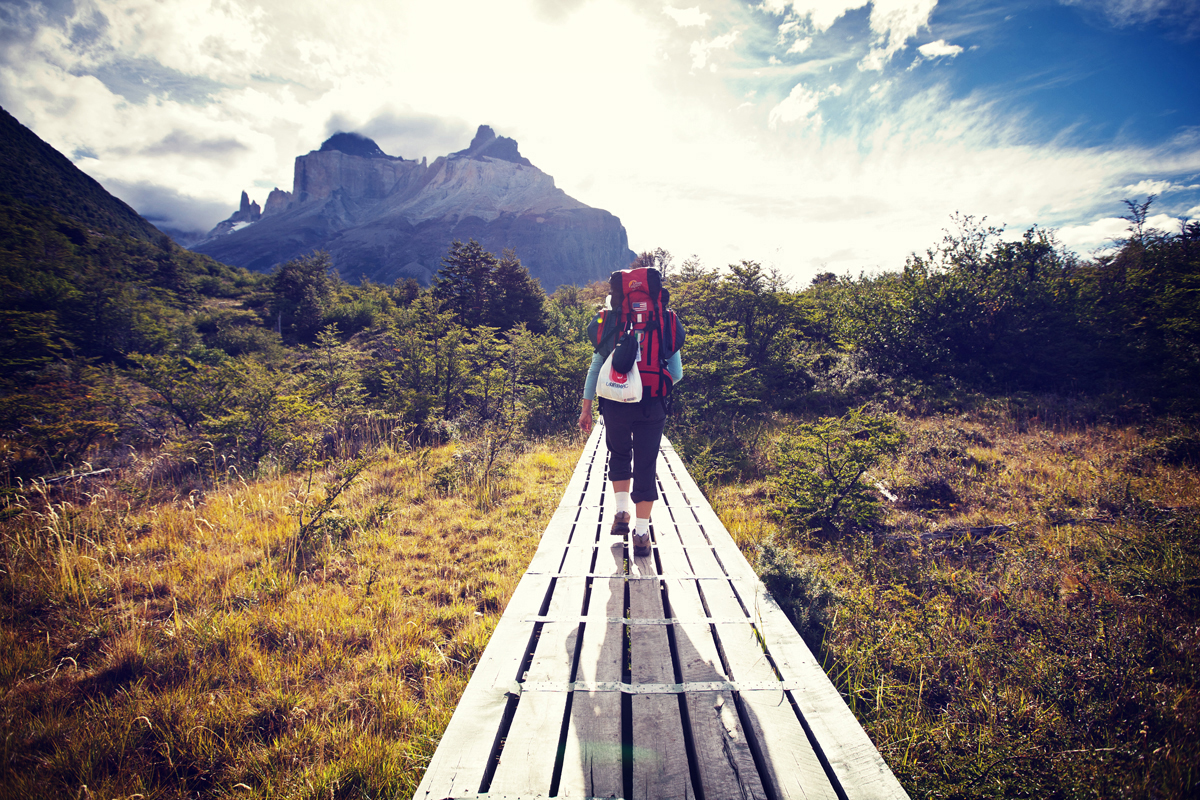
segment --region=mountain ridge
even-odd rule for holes
[[[521,154],[516,140],[497,135],[490,126],[481,125],[468,148],[435,159],[432,163],[388,155],[365,135],[340,132],[326,140],[319,149],[296,158],[292,191],[273,190],[258,217],[246,225],[246,204],[191,248],[230,264],[267,272],[277,264],[318,249],[327,250],[344,279],[353,281],[364,277],[383,284],[410,277],[429,285],[452,241],[474,239],[495,253],[511,248],[548,291],[562,284],[591,282],[628,265],[634,256],[619,218],[604,210],[593,208],[567,195],[549,176]]]

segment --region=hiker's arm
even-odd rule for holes
[[[585,432],[590,432],[592,425],[592,407],[595,396],[599,373],[604,361],[603,357],[597,352],[593,356],[583,391],[583,407],[578,422],[579,428]]]

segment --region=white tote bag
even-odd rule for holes
[[[612,366],[613,354],[609,354],[600,371],[597,388],[597,394],[601,397],[623,403],[632,403],[639,402],[642,398],[642,384],[636,362],[628,374],[622,374],[614,371]]]

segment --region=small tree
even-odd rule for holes
[[[272,298],[271,309],[281,333],[289,335],[298,341],[311,342],[321,328],[324,313],[333,298],[335,280],[331,273],[332,264],[328,253],[319,251],[290,261],[276,267],[271,279]]]
[[[489,292],[491,291],[493,274],[498,266],[494,255],[486,250],[474,239],[465,244],[457,240],[452,243],[434,282],[433,293],[436,298],[444,302],[446,308],[453,311],[458,324],[472,329],[487,321]]]
[[[503,252],[491,275],[491,285],[486,302],[488,310],[488,324],[503,331],[510,330],[523,323],[532,331],[539,333],[545,331],[545,294],[540,284],[521,263],[512,249]]]
[[[841,418],[823,418],[816,423],[799,425],[780,440],[777,456],[777,473],[772,479],[777,513],[793,532],[803,534],[819,530],[829,534],[835,534],[873,519],[878,513],[878,504],[862,480],[863,476],[886,456],[897,453],[905,439],[893,417],[867,415],[864,407],[850,410]]]

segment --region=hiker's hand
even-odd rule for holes
[[[583,400],[583,408],[577,423],[580,430],[586,433],[590,433],[593,424],[592,409],[592,400]]]

